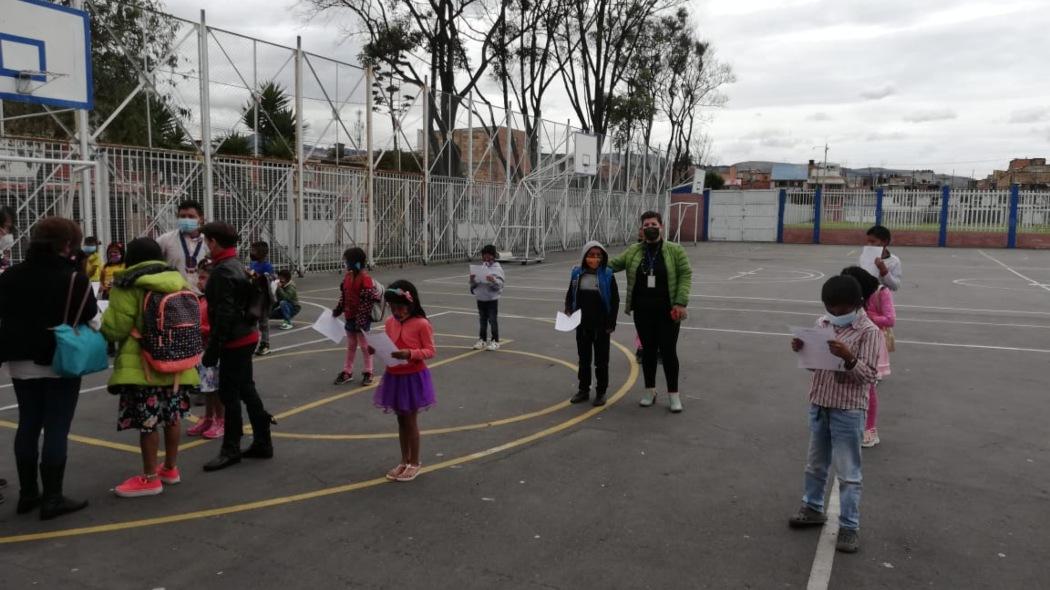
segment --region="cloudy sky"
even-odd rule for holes
[[[714,158],[721,164],[750,159],[802,162],[823,157],[823,143],[830,144],[829,159],[852,167],[875,166],[922,168],[982,176],[1005,165],[1011,157],[1050,156],[1050,12],[1043,0],[692,0],[700,34],[713,43],[720,58],[733,66],[738,82],[727,88],[728,106],[709,113]],[[209,24],[290,45],[299,33],[310,51],[352,61],[357,47],[342,40],[347,22],[324,20],[305,21],[294,0],[165,0],[170,13],[196,19],[200,8],[207,8]],[[569,110],[552,105],[546,114],[563,119]]]

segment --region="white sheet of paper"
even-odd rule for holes
[[[803,348],[797,353],[798,359],[798,367],[805,369],[817,369],[841,371],[845,370],[843,366],[843,360],[831,354],[827,341],[836,339],[833,327],[828,326],[823,328],[811,327],[792,327],[791,331],[794,336],[804,342]]]
[[[474,281],[480,283],[487,281],[486,277],[491,273],[489,267],[482,265],[470,265],[470,274],[474,276]]]
[[[334,317],[330,309],[325,309],[314,323],[312,328],[335,343],[339,344],[346,338],[345,323],[341,318]]]
[[[93,291],[95,297],[97,298],[99,294],[101,283],[99,282],[91,282],[91,284]]]
[[[580,325],[582,318],[582,310],[578,310],[571,315],[567,315],[562,312],[557,312],[556,319],[555,328],[557,331],[568,332],[575,330]]]
[[[98,312],[100,315],[104,313],[108,309],[109,301],[107,300],[100,300],[96,301]]]
[[[858,265],[877,278],[880,273],[874,261],[882,256],[883,248],[879,246],[865,246],[862,251],[859,258]]]
[[[386,333],[378,332],[369,332],[365,334],[367,343],[375,350],[375,356],[381,360],[385,366],[389,366],[405,364],[407,361],[393,358],[392,353],[399,349]]]

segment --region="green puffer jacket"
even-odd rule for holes
[[[687,307],[689,302],[692,272],[687,255],[682,246],[676,243],[664,241],[662,248],[662,256],[667,270],[669,295],[672,305]],[[637,271],[644,255],[644,241],[630,245],[621,255],[609,260],[608,265],[614,272],[627,271],[627,291],[625,305],[626,314],[632,312],[632,298]]]
[[[119,344],[113,372],[108,382],[109,387],[126,385],[149,386],[173,386],[175,375],[152,372],[151,379],[147,380],[143,367],[140,344],[131,335],[133,328],[143,329],[142,319],[143,303],[146,289],[161,293],[170,293],[190,288],[188,284],[179,272],[160,261],[145,261],[117,273],[110,293],[109,306],[103,315],[101,332],[109,341]],[[187,369],[180,374],[179,380],[180,386],[194,386],[200,383],[197,369]]]

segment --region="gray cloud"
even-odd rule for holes
[[[915,123],[921,123],[935,121],[955,119],[958,115],[952,110],[945,107],[940,109],[927,109],[914,111],[905,115],[903,119],[905,121]]]
[[[1011,112],[1008,123],[1035,123],[1050,120],[1050,107],[1036,107],[1032,108],[1022,109]]]
[[[817,112],[812,114],[806,118],[809,121],[814,121],[818,122],[829,121],[834,120],[832,116],[824,112]]]
[[[896,93],[895,87],[887,85],[887,86],[866,91],[860,93],[860,97],[866,100],[880,100],[888,97]]]
[[[910,135],[900,132],[874,132],[865,136],[865,141],[898,141],[910,138]]]

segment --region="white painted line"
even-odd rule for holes
[[[831,494],[825,510],[827,522],[823,525],[817,546],[806,590],[826,590],[829,586],[836,549],[838,526],[838,519],[840,511],[839,485],[834,473],[829,472],[829,480],[832,486]]]
[[[855,249],[851,249],[846,255],[847,259],[849,257],[851,257],[858,251]]]
[[[4,411],[14,409],[18,407],[18,406],[19,405],[15,404],[14,405],[4,406],[5,407],[0,407],[0,411]]]
[[[751,271],[747,271],[739,272],[734,276],[727,279],[730,281],[746,276],[755,274],[764,268],[758,268]]]
[[[1050,292],[1050,287],[1023,274],[1022,274],[1004,263],[986,253],[982,250],[978,250],[979,253],[986,258],[996,263],[1008,271],[1022,279],[1028,281],[1030,286],[1038,287]]]

